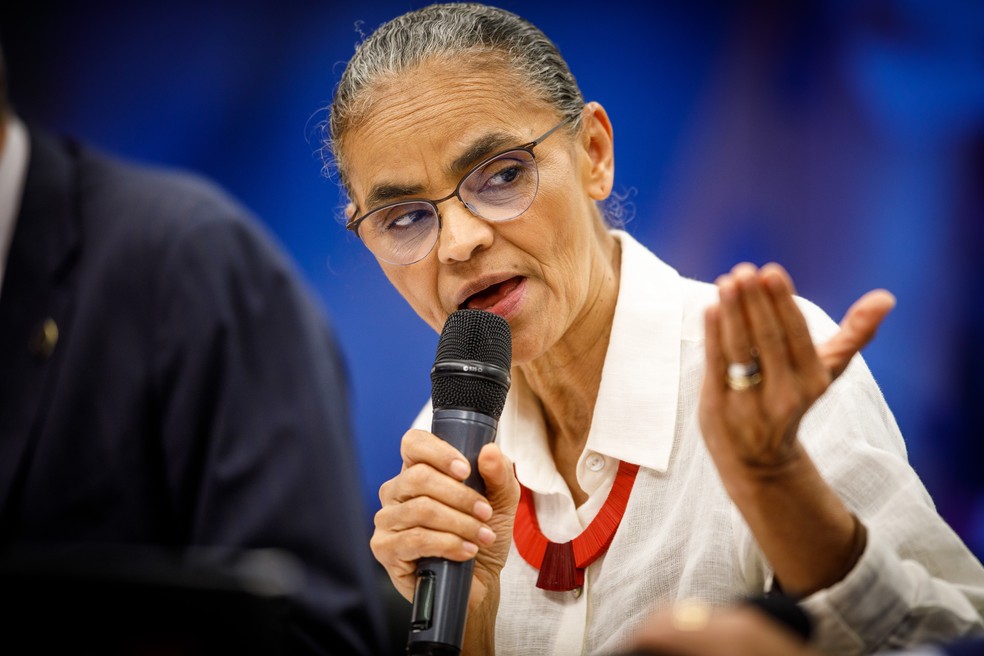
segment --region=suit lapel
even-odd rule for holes
[[[0,462],[0,517],[4,517],[11,495],[15,492],[14,483],[45,417],[45,406],[60,358],[70,325],[73,301],[73,273],[80,249],[80,224],[77,212],[75,161],[61,144],[32,130],[30,159],[23,198],[13,237],[0,299]]]

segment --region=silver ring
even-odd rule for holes
[[[733,362],[728,365],[726,377],[726,381],[730,389],[741,392],[749,389],[761,383],[762,381],[762,375],[759,363],[755,358],[751,360],[743,363]]]

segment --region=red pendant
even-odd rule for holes
[[[541,532],[536,517],[533,496],[529,489],[521,485],[521,496],[514,523],[514,541],[521,556],[532,566],[540,570],[536,587],[553,591],[571,591],[583,585],[585,569],[608,549],[624,513],[640,466],[622,461],[612,488],[604,504],[595,518],[583,532],[572,540],[565,543],[555,543],[548,540]]]

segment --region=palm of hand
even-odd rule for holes
[[[854,354],[872,338],[879,324],[894,304],[894,297],[881,290],[870,292],[853,305],[842,322],[839,331],[828,341],[818,346],[813,343],[805,320],[795,301],[792,283],[785,271],[777,265],[768,265],[759,270],[749,264],[742,264],[718,281],[721,302],[707,309],[705,317],[705,337],[707,368],[699,406],[699,421],[709,450],[726,482],[734,469],[758,477],[778,471],[803,453],[797,439],[798,428],[805,413],[844,370]],[[728,362],[746,362],[756,360],[761,366],[761,383],[740,391],[729,388],[726,374]]]

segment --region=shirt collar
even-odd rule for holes
[[[580,479],[586,456],[596,453],[658,471],[666,471],[674,440],[679,390],[681,331],[683,315],[681,281],[678,273],[624,231],[613,231],[612,235],[621,244],[621,270],[619,290],[610,339],[589,435],[578,465]],[[532,394],[519,373],[515,378],[500,421],[497,443],[516,464],[517,477],[531,489],[542,494],[565,493],[566,485],[553,464],[539,402]],[[590,495],[593,485],[581,485]]]
[[[5,135],[0,153],[0,290],[3,281],[8,255],[23,192],[29,156],[29,138],[26,129],[16,117],[8,116],[4,124]]]

